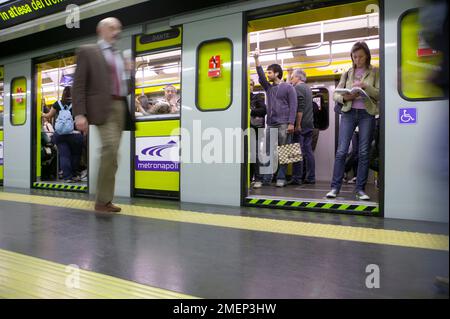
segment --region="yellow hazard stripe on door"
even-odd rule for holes
[[[60,190],[75,191],[84,192],[88,190],[88,186],[76,185],[64,184],[48,183],[44,183],[36,182],[34,183],[33,184],[33,188],[45,189]]]
[[[5,250],[0,249],[0,298],[27,298],[76,299],[80,298],[86,299],[192,299],[196,297],[168,290],[158,288],[82,269],[75,265],[65,265]]]
[[[296,201],[282,200],[262,199],[248,198],[245,203],[250,206],[263,206],[278,207],[306,209],[324,209],[340,211],[346,211],[359,213],[374,214],[379,214],[379,206],[363,205],[354,205],[342,203],[341,204],[337,203],[322,202]]]

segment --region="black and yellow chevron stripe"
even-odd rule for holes
[[[246,198],[246,205],[251,206],[278,207],[276,208],[292,208],[315,209],[325,209],[339,211],[349,211],[357,213],[362,213],[379,214],[379,206],[361,205],[357,205],[334,203],[325,202],[297,201],[282,200],[264,199],[257,198],[259,199]]]
[[[88,186],[73,185],[65,184],[45,183],[36,182],[34,183],[33,184],[33,188],[47,189],[58,190],[75,191],[80,192],[84,192],[88,190]]]

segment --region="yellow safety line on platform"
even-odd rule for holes
[[[120,204],[122,208],[121,215],[150,218],[169,221],[189,223],[256,231],[330,239],[352,241],[366,243],[428,249],[449,251],[449,237],[445,235],[368,228],[303,222],[239,216],[218,214],[204,213],[170,209],[148,207]],[[93,211],[93,202],[77,199],[59,198],[55,199],[50,197],[0,192],[0,200],[53,206]]]
[[[69,298],[74,299],[80,298],[85,299],[176,299],[186,298],[191,299],[196,297],[167,290],[144,285],[129,281],[81,269],[77,272],[77,268],[73,265],[65,265],[0,249],[0,298],[40,298],[63,299]]]

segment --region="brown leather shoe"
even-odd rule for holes
[[[112,212],[110,213],[120,212],[121,210],[121,208],[112,204],[110,201],[109,203],[105,204],[107,205],[96,203],[95,206],[95,210],[101,212]]]

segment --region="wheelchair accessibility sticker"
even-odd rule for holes
[[[399,123],[402,124],[416,124],[417,122],[417,109],[415,108],[400,108],[399,111]]]

